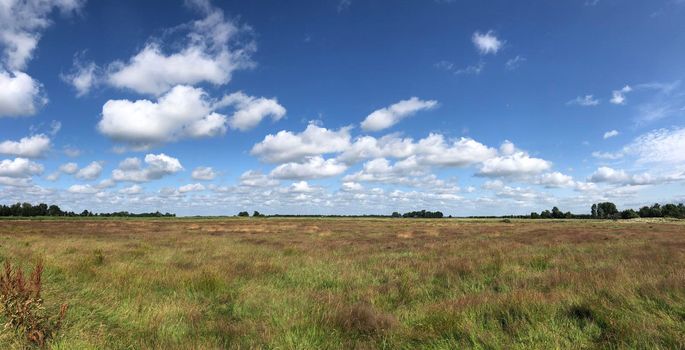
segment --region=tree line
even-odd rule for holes
[[[590,214],[573,214],[570,212],[563,212],[556,207],[553,207],[552,210],[545,210],[540,213],[532,212],[529,217],[532,219],[612,219],[616,220],[621,219],[648,218],[663,217],[685,219],[685,206],[683,203],[677,204],[662,204],[656,203],[651,206],[643,206],[637,210],[631,209],[627,209],[620,211],[614,203],[610,202],[602,202],[600,203],[592,204]]]
[[[95,213],[86,209],[80,213],[76,213],[72,211],[64,211],[57,205],[48,205],[44,203],[33,205],[30,203],[16,203],[11,205],[0,205],[0,217],[35,217],[42,216],[65,217],[150,217],[174,217],[177,215],[170,213],[162,213],[158,211],[149,213],[132,213],[125,211],[106,213]]]

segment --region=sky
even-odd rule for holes
[[[685,1],[569,0],[565,1],[373,0],[250,1],[168,0],[0,0],[0,203],[44,202],[75,211],[173,212],[179,215],[233,215],[243,210],[275,214],[384,214],[425,209],[456,216],[526,214],[557,206],[564,211],[587,213],[592,203],[610,200],[622,208],[685,200]]]

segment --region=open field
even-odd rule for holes
[[[685,223],[676,221],[545,221],[358,219],[245,219],[77,220],[0,220],[0,259],[23,264],[27,269],[40,257],[46,263],[44,296],[48,307],[56,309],[61,302],[69,302],[70,308],[60,336],[50,346],[56,349],[177,349],[266,348],[280,349],[419,348],[442,349],[467,348],[685,348]],[[22,348],[22,344],[9,332],[0,335],[0,348]]]

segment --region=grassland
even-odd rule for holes
[[[29,268],[38,258],[46,262],[44,297],[48,306],[56,309],[62,301],[71,304],[61,335],[49,345],[54,349],[206,349],[237,348],[305,349],[398,348],[412,349],[499,348],[507,349],[594,348],[685,348],[685,223],[676,221],[638,222],[618,221],[544,221],[357,219],[214,219],[108,220],[0,220],[0,260],[8,259]],[[22,348],[23,344],[10,332],[0,334],[0,349]]]

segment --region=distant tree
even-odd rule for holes
[[[598,211],[597,204],[592,204],[591,211],[591,218],[595,219],[598,218]]]
[[[634,210],[632,209],[628,209],[621,212],[621,218],[624,219],[629,219],[638,218],[640,217],[638,213]]]
[[[249,217],[249,213],[246,211],[242,211],[238,213],[238,216],[241,217]]]
[[[564,218],[564,214],[560,211],[558,207],[557,208],[556,206],[552,208],[552,213],[551,211],[552,218]]]
[[[266,215],[259,213],[261,212],[255,211],[254,210],[253,217],[262,217]]]
[[[52,216],[60,216],[63,214],[59,206],[55,205],[50,205],[47,211],[47,215]]]
[[[552,218],[552,214],[549,210],[545,210],[541,212],[540,217],[543,219],[548,219]]]
[[[395,218],[399,218],[403,216],[398,212],[396,211],[392,213],[391,217]]]
[[[536,212],[532,212],[530,216],[531,219],[540,219],[540,214],[539,214]]]
[[[402,217],[409,218],[443,218],[443,213],[439,211],[434,212],[423,210],[419,211],[408,212],[403,214]]]
[[[618,217],[620,218],[620,214],[615,204],[610,202],[603,202],[596,205],[597,210],[596,214],[596,218],[603,219],[610,219]]]

